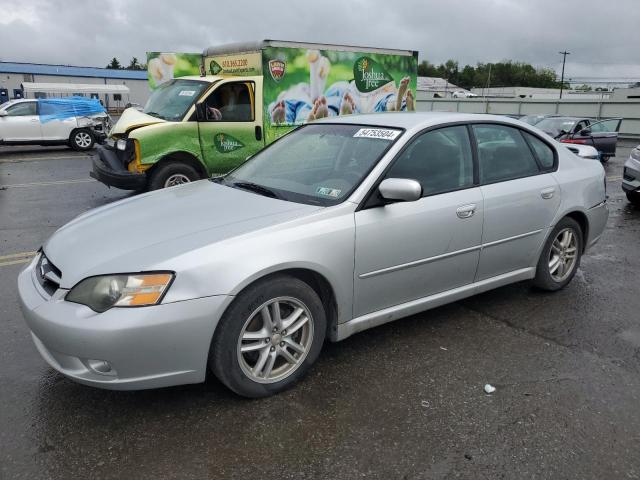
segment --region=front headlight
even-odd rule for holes
[[[116,143],[116,148],[121,151],[122,151],[126,150],[127,146],[127,140],[125,139],[118,139]]]
[[[174,274],[167,272],[109,275],[91,277],[81,281],[72,288],[66,296],[67,301],[85,305],[97,312],[101,313],[113,307],[124,307],[147,306],[158,304],[174,278]]]

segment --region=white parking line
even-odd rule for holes
[[[95,182],[97,181],[89,177],[84,179],[63,180],[57,181],[34,182],[28,183],[18,184],[0,185],[0,190],[4,189],[17,188],[24,188],[42,186],[60,185],[73,184]]]

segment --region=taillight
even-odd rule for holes
[[[562,143],[579,144],[587,144],[587,140],[583,139],[563,139],[559,141]]]

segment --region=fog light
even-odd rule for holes
[[[116,375],[116,372],[108,361],[100,360],[96,360],[90,359],[87,360],[87,364],[91,370],[92,370],[96,373],[103,375]]]

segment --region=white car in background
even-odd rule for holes
[[[452,97],[455,98],[475,98],[479,96],[469,91],[459,90],[460,91],[455,91],[452,93]]]
[[[39,110],[38,101],[34,99],[21,99],[6,102],[0,106],[0,145],[66,145],[77,150],[87,150],[92,148],[96,141],[103,141],[111,125],[111,119],[107,113],[100,113],[87,116],[74,116],[61,119],[54,119],[43,122]]]

